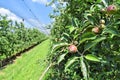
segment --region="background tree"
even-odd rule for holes
[[[1,16],[0,14],[0,61],[6,58],[8,58],[15,54],[16,53],[21,51],[35,44],[39,43],[43,40],[47,38],[45,34],[40,32],[38,29],[33,28],[29,28],[25,27],[23,23],[21,22],[19,22],[15,21],[15,22],[11,20],[8,20],[7,16]]]

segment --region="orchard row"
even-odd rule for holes
[[[44,39],[45,39],[45,34],[41,33],[38,29],[32,28],[26,28],[22,22],[19,22],[19,23],[15,21],[9,20],[8,21],[7,16],[0,16],[0,60],[2,60],[6,58],[8,58],[16,53],[21,51],[39,42]]]

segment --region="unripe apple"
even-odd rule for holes
[[[78,41],[74,41],[73,43],[74,45],[78,45]]]
[[[106,10],[107,10],[108,13],[114,13],[117,9],[118,8],[114,5],[109,5]]]
[[[100,28],[98,27],[94,27],[92,30],[92,32],[96,33],[100,33]]]
[[[68,48],[69,52],[72,53],[76,53],[77,51],[77,47],[75,45],[71,44]]]
[[[100,24],[105,24],[105,20],[101,19],[100,22]]]
[[[105,25],[104,24],[100,24],[100,28],[104,29],[105,27]]]
[[[107,9],[103,8],[102,7],[101,12],[105,13],[103,12],[106,12],[106,10]]]

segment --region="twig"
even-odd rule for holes
[[[45,75],[49,69],[53,64],[52,62],[50,65],[49,63],[49,65],[46,69],[42,74],[39,79],[40,80],[42,80]]]

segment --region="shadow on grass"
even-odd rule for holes
[[[14,60],[18,59],[16,58],[19,57],[26,52],[32,49],[36,46],[42,42],[46,40],[46,39],[45,39],[40,42],[36,42],[38,43],[34,44],[31,46],[19,52],[14,55],[11,56],[11,57],[4,59],[0,61],[0,70],[4,69],[6,66],[6,65],[14,63]]]

